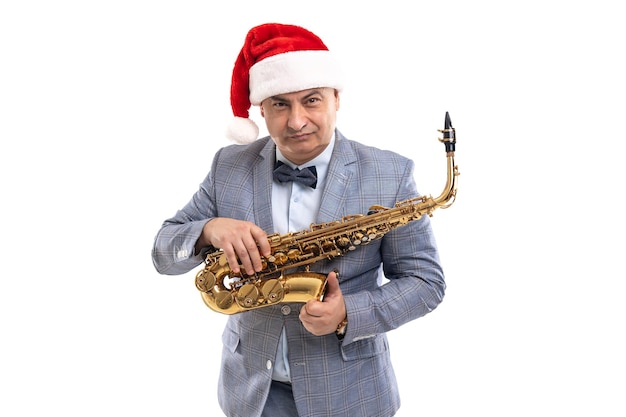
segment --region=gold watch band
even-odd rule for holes
[[[339,335],[343,335],[345,334],[348,322],[347,315],[338,325],[336,330],[336,334]]]

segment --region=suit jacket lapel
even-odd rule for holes
[[[254,201],[254,209],[255,223],[264,230],[269,233],[273,233],[274,229],[272,217],[271,204],[271,197],[273,178],[273,168],[275,161],[275,144],[269,137],[267,142],[260,152],[256,163],[254,167],[254,195],[258,197]]]
[[[336,136],[335,145],[327,173],[320,209],[317,218],[318,223],[337,220],[348,214],[344,212],[346,208],[344,203],[346,199],[350,184],[354,180],[356,172],[356,156],[346,139],[337,129]]]

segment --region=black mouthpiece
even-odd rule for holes
[[[451,119],[448,112],[446,112],[445,117],[444,126],[444,130],[442,130],[443,136],[442,140],[445,144],[446,152],[455,152],[455,146],[456,140],[455,135],[455,131],[452,125]]]

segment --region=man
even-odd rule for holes
[[[153,258],[156,269],[163,274],[183,274],[200,265],[207,252],[222,249],[233,273],[253,274],[262,270],[261,258],[271,255],[267,234],[307,230],[311,224],[337,220],[349,215],[366,213],[372,205],[387,206],[418,196],[413,176],[414,162],[395,153],[365,146],[344,137],[336,128],[336,114],[340,106],[341,76],[336,62],[320,38],[305,29],[292,25],[266,24],[250,29],[234,67],[230,101],[236,119],[228,135],[239,144],[222,148],[215,155],[210,172],[188,204],[163,224],[155,239]],[[289,416],[393,416],[401,405],[385,333],[436,309],[444,296],[445,282],[428,216],[393,230],[347,255],[313,264],[311,270],[328,273],[327,291],[322,301],[311,300],[306,303],[281,303],[231,315],[222,336],[223,350],[218,396],[222,409],[228,417]],[[317,175],[305,185],[272,174],[277,163],[303,171],[313,165]],[[257,140],[258,129],[248,117],[250,105],[259,106],[270,136]]]

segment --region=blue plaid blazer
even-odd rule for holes
[[[260,417],[270,387],[273,365],[282,328],[285,327],[294,396],[300,416],[338,417],[345,416],[362,417],[393,416],[401,405],[386,333],[435,309],[444,297],[445,281],[428,216],[422,218],[389,232],[385,236],[342,257],[313,264],[311,270],[326,273],[336,267],[340,273],[340,286],[345,298],[349,324],[342,342],[334,334],[318,337],[307,332],[298,319],[300,304],[292,304],[289,315],[278,305],[229,316],[222,336],[223,348],[218,394],[220,405],[228,417]],[[155,239],[152,255],[155,268],[162,274],[184,274],[203,262],[203,255],[194,253],[195,242],[208,218],[223,217],[252,221],[268,233],[273,233],[271,206],[272,173],[275,159],[275,144],[267,137],[248,145],[233,145],[220,149],[215,155],[210,172],[188,204],[163,224]],[[414,163],[405,157],[349,140],[336,130],[336,140],[327,175],[317,222],[340,220],[343,216],[366,213],[373,204],[391,207],[396,203],[418,195],[414,179]]]

